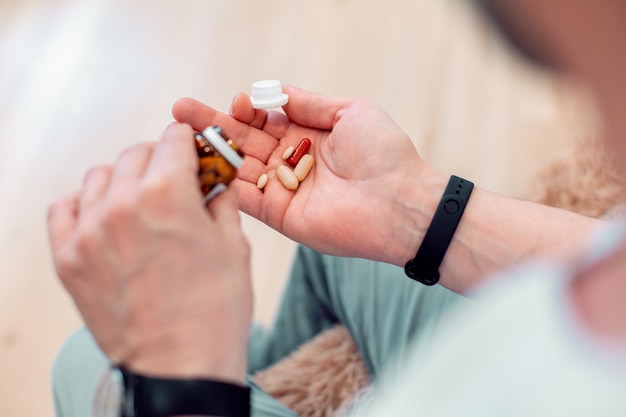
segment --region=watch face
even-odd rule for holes
[[[99,382],[94,396],[93,413],[93,417],[120,417],[124,394],[124,377],[119,369],[112,367],[104,373]]]

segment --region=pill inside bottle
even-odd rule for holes
[[[223,191],[236,177],[238,169],[242,166],[244,155],[234,142],[217,126],[209,126],[201,133],[195,133],[195,140],[196,148],[199,160],[199,170],[198,174],[201,190],[204,197],[205,203],[209,201]]]

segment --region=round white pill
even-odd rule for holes
[[[252,87],[251,100],[253,108],[258,109],[266,109],[284,106],[288,101],[288,95],[283,93],[280,81],[276,80],[263,80],[252,83]]]

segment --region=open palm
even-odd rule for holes
[[[423,164],[409,138],[379,106],[367,100],[326,97],[285,85],[284,89],[291,101],[284,108],[286,114],[253,109],[247,96],[241,93],[234,99],[230,117],[194,100],[184,99],[175,104],[173,114],[178,121],[188,123],[199,131],[210,125],[220,125],[241,147],[246,154],[245,163],[235,184],[239,192],[241,209],[292,239],[325,253],[385,260],[384,252],[394,235],[388,226],[390,216],[394,216],[394,206],[402,196],[401,185],[417,173]],[[276,167],[285,164],[281,156],[286,147],[297,145],[304,136],[312,140],[310,152],[315,158],[315,164],[309,175],[295,191],[287,190],[276,178]],[[256,186],[257,178],[264,173],[268,173],[269,181],[262,192]]]

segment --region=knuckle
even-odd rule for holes
[[[103,223],[110,225],[120,223],[124,223],[133,218],[138,209],[137,204],[137,199],[135,194],[129,190],[117,191],[107,202],[105,211],[102,219]]]
[[[67,287],[80,272],[81,266],[80,258],[74,248],[65,248],[67,249],[55,253],[53,258],[56,271],[61,282]]]
[[[166,201],[173,197],[174,192],[175,194],[176,188],[172,182],[166,176],[158,175],[145,182],[143,185],[141,194],[151,201],[158,199]]]
[[[112,165],[96,165],[98,166],[91,167],[86,173],[83,180],[83,183],[86,184],[88,183],[94,178],[106,175],[110,175],[112,171]]]
[[[134,157],[134,155],[139,154],[146,153],[144,152],[150,151],[154,148],[155,144],[154,142],[143,142],[131,146],[127,148],[122,151],[119,158],[122,159],[130,157]]]
[[[77,235],[75,244],[76,252],[80,257],[84,258],[90,253],[92,249],[100,239],[100,227],[95,220],[91,220],[82,222]]]

